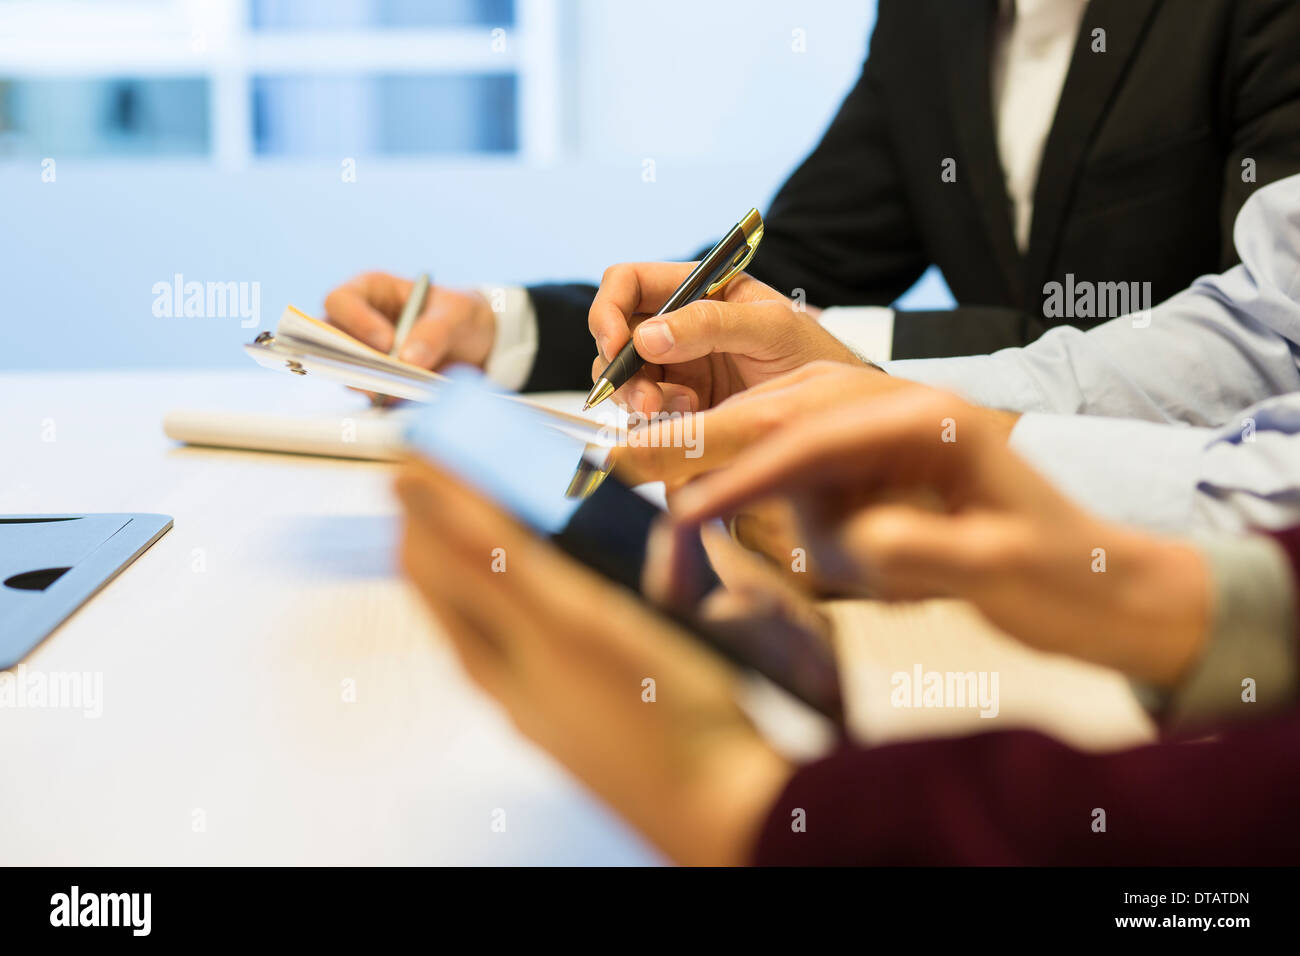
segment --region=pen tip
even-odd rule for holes
[[[588,410],[593,407],[599,404],[613,394],[616,389],[613,383],[602,377],[593,387],[591,391],[586,398],[584,405],[584,411]]]

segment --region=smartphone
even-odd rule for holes
[[[627,589],[641,595],[650,529],[663,510],[610,474],[584,496],[577,496],[574,489],[594,482],[574,480],[577,474],[602,474],[609,449],[594,446],[576,430],[499,390],[475,369],[460,367],[451,370],[434,399],[409,425],[404,439],[410,450],[437,463],[476,488],[580,562]],[[655,612],[671,618],[707,646],[740,667],[754,671],[841,725],[844,721],[839,676],[831,648],[802,634],[780,633],[758,637],[739,627],[704,621],[690,609],[670,612],[649,604]],[[697,553],[690,556],[690,564],[699,569],[698,593],[702,596],[722,584],[696,536]]]

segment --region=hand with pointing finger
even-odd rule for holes
[[[807,551],[825,589],[894,600],[952,596],[970,601],[995,625],[1033,647],[1083,658],[1166,688],[1175,686],[1199,655],[1208,631],[1210,590],[1207,564],[1194,547],[1094,518],[1073,504],[1006,446],[1005,433],[986,412],[942,391],[917,388],[810,416],[760,442],[735,459],[733,466],[703,477],[681,491],[672,503],[674,517],[686,528],[775,497],[793,502],[796,518],[792,541]],[[1106,552],[1106,573],[1096,573],[1095,557],[1098,547]]]
[[[620,476],[628,485],[660,480],[673,487],[700,474],[725,466],[750,446],[779,429],[792,425],[805,415],[831,410],[847,403],[875,398],[901,390],[931,391],[930,387],[886,374],[875,368],[830,361],[814,361],[786,374],[758,383],[713,407],[688,417],[668,416],[637,423],[626,444],[614,452]]]

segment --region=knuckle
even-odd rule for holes
[[[807,364],[805,369],[809,377],[813,377],[821,375],[834,374],[842,373],[845,367],[844,365],[825,359],[818,359]]]
[[[754,402],[748,409],[748,416],[753,423],[754,430],[761,435],[765,435],[773,433],[779,429],[786,423],[788,415],[788,408],[784,404],[771,399]],[[736,427],[735,416],[726,416],[722,424]]]
[[[626,274],[630,268],[626,263],[617,263],[606,268],[602,274],[600,283],[602,287]]]
[[[723,323],[722,309],[719,303],[711,300],[700,300],[678,311],[675,322],[671,322],[675,333],[680,328],[682,332],[697,335],[708,339],[715,338],[720,331]]]
[[[588,329],[592,333],[607,331],[614,322],[610,307],[603,303],[598,302],[592,306],[588,314]]]
[[[1018,573],[1028,569],[1036,563],[1038,550],[1033,547],[1025,535],[1009,533],[986,536],[979,558],[977,566],[980,570]]]
[[[862,530],[862,541],[874,566],[882,570],[888,571],[898,566],[908,555],[912,539],[912,530],[908,521],[899,513],[892,511],[882,511],[871,517]]]

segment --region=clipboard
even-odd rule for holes
[[[354,388],[427,404],[436,402],[440,387],[447,382],[447,376],[396,360],[289,305],[283,313],[275,332],[263,332],[243,348],[253,360],[264,367],[303,376],[316,375]],[[598,447],[607,448],[617,445],[626,437],[622,428],[547,407],[515,393],[503,391],[496,393],[499,398],[524,404],[538,412],[548,425]]]
[[[103,514],[0,515],[0,671],[13,667],[78,609],[102,589],[171,528],[174,520],[165,514]]]
[[[267,331],[262,333],[251,343],[244,346],[246,352],[261,366],[302,375],[314,374],[363,390],[424,403],[435,400],[435,389],[445,379],[440,374],[421,370],[413,366],[393,368],[397,363],[385,365],[362,356],[333,354],[316,344],[301,341]]]

